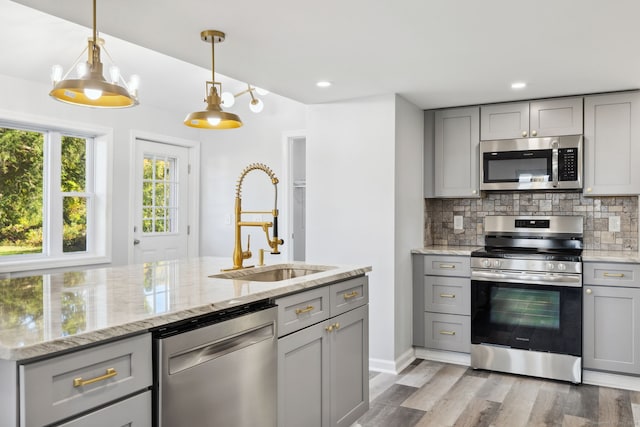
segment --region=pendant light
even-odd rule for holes
[[[61,65],[55,65],[52,70],[51,78],[54,86],[50,93],[54,99],[71,104],[101,108],[124,108],[138,105],[137,94],[137,87],[139,83],[139,76],[133,75],[128,85],[120,74],[119,68],[112,64],[109,70],[109,82],[103,77],[103,64],[101,60],[101,48],[111,58],[104,46],[104,40],[97,37],[96,20],[96,0],[93,0],[93,35],[88,41],[88,48],[81,53],[78,59],[64,76],[62,75],[63,70]],[[86,50],[89,59],[85,62],[78,62]],[[75,68],[77,74],[77,78],[67,78]]]
[[[221,105],[225,107],[232,107],[235,103],[235,98],[239,97],[247,93],[250,95],[249,106],[250,110],[255,113],[259,113],[263,110],[264,106],[264,102],[254,94],[256,93],[262,96],[269,94],[269,91],[247,84],[247,89],[235,94],[227,92],[222,93],[221,99],[222,99]]]
[[[206,98],[204,101],[207,105],[206,109],[202,111],[190,113],[184,120],[184,124],[191,127],[203,129],[228,129],[237,128],[242,126],[242,122],[239,117],[235,114],[222,111],[221,102],[222,87],[221,83],[215,81],[215,59],[214,48],[215,44],[224,41],[225,37],[225,33],[214,30],[206,30],[201,32],[201,39],[206,42],[211,43],[212,49],[212,80],[206,82]]]

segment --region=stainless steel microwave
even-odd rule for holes
[[[583,185],[583,135],[571,135],[568,136],[488,141],[480,141],[480,156],[481,190],[530,190],[581,189]]]

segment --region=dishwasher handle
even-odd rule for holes
[[[204,345],[189,349],[178,354],[169,357],[168,364],[168,374],[172,375],[201,364],[253,345],[262,341],[275,338],[275,325],[273,322],[263,325],[250,329],[241,332]]]

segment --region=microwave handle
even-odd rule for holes
[[[558,150],[559,144],[557,140],[551,141],[552,155],[552,178],[553,182],[552,184],[554,188],[558,186],[559,177],[558,164]]]

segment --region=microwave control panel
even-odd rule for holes
[[[562,148],[558,150],[558,181],[577,181],[578,177],[578,152],[577,148]]]

